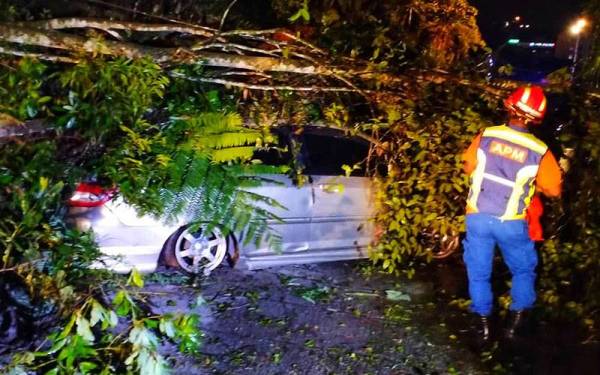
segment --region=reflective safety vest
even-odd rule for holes
[[[515,130],[505,125],[486,128],[482,134],[477,154],[477,166],[470,176],[471,186],[468,201],[469,211],[489,214],[498,217],[503,220],[516,220],[525,218],[525,212],[535,192],[535,181],[541,160],[548,148],[544,143],[528,132]]]

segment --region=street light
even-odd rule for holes
[[[587,25],[587,20],[582,18],[581,18],[571,25],[570,30],[571,34],[576,35],[574,36],[579,36],[583,30]]]
[[[587,20],[583,18],[579,18],[570,28],[570,33],[576,37],[576,42],[574,54],[571,71],[574,74],[577,62],[579,49],[580,39],[581,35],[583,31],[587,25]]]

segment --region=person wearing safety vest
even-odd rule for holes
[[[536,269],[538,258],[526,219],[528,209],[536,192],[551,197],[561,196],[562,173],[557,161],[546,145],[528,131],[529,124],[540,124],[546,113],[547,100],[542,89],[536,86],[519,88],[503,102],[510,113],[508,124],[486,128],[476,137],[463,155],[464,169],[470,178],[470,190],[467,202],[466,237],[463,242],[464,252],[463,256],[467,270],[472,311],[479,316],[479,338],[486,342],[490,337],[489,317],[493,307],[493,295],[491,285],[491,277],[495,246],[499,247],[504,261],[512,274],[511,303],[511,315],[505,333],[508,338],[512,338],[523,323],[525,311],[532,308],[536,298],[535,287]]]

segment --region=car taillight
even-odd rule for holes
[[[117,189],[107,189],[95,184],[85,183],[79,183],[75,191],[68,202],[71,207],[100,207],[111,199],[115,193]]]

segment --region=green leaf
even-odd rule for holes
[[[92,370],[98,367],[98,365],[92,362],[89,362],[85,361],[80,363],[79,368],[82,373],[82,374],[86,374],[90,372]]]
[[[139,272],[136,268],[133,268],[128,279],[127,284],[131,286],[135,286],[139,288],[143,288],[144,284],[143,278]]]
[[[308,8],[308,0],[304,0],[304,2],[302,8],[298,10],[295,14],[290,17],[289,20],[290,22],[294,22],[301,18],[303,18],[307,23],[310,19],[310,14]]]
[[[90,324],[88,320],[81,316],[78,316],[76,322],[77,328],[76,333],[80,336],[86,341],[90,343],[94,342],[95,338],[90,328]]]
[[[114,311],[110,310],[108,314],[108,318],[109,324],[111,327],[115,327],[118,323],[118,317],[116,313]]]
[[[67,339],[58,339],[60,340],[55,341],[50,349],[45,352],[46,355],[50,355],[55,353],[62,349],[65,345],[67,343]]]
[[[45,191],[48,187],[49,179],[46,177],[41,176],[39,179],[40,192],[41,191]]]
[[[38,109],[32,104],[28,104],[26,107],[26,111],[29,118],[33,118],[37,115],[38,111]]]
[[[391,301],[403,301],[410,302],[411,300],[411,296],[400,291],[394,290],[386,290],[386,298]]]
[[[348,165],[344,164],[343,166],[342,164],[342,169],[345,173],[346,178],[347,177],[351,177],[350,176],[353,171],[353,168]]]
[[[116,305],[121,305],[125,299],[126,297],[126,292],[123,290],[119,290],[121,291],[117,292],[113,300],[113,304]]]
[[[151,348],[153,349],[157,347],[158,342],[157,338],[151,331],[147,329],[141,324],[135,324],[129,335],[128,341],[134,345],[134,346],[138,346],[147,348]]]
[[[70,334],[73,327],[75,323],[77,318],[77,314],[72,314],[72,315],[69,321],[58,337],[58,339],[63,339],[67,337]]]
[[[126,316],[134,307],[130,298],[128,294],[125,290],[120,290],[116,295],[113,301],[113,305],[116,307],[116,311],[117,315],[122,316]]]
[[[161,318],[159,327],[160,331],[168,337],[170,338],[174,338],[176,333],[175,330],[176,332],[175,326],[172,320],[170,319]]]
[[[92,305],[92,307],[90,315],[90,326],[92,327],[94,326],[99,322],[104,320],[106,316],[106,312],[104,308],[95,300],[93,300]]]
[[[48,96],[43,96],[45,97],[41,97],[38,101],[39,104],[44,104],[50,101],[51,99],[52,101],[52,97]]]

